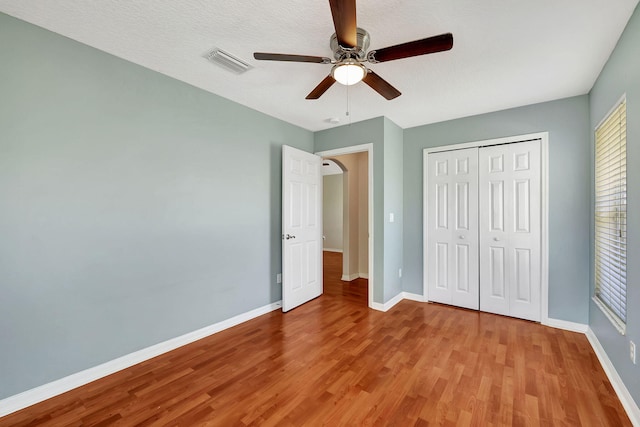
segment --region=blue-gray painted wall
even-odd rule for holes
[[[602,71],[590,93],[590,116],[591,152],[594,152],[594,129],[622,96],[626,92],[627,106],[627,195],[628,199],[627,234],[627,315],[626,336],[621,335],[599,309],[591,300],[589,324],[636,402],[640,406],[640,355],[637,355],[638,364],[632,365],[629,355],[629,340],[639,345],[636,350],[640,352],[640,257],[640,48],[640,6],[632,16],[616,47]],[[594,267],[592,250],[590,267],[591,279],[590,296],[594,291]],[[593,236],[594,222],[591,218],[591,247],[593,247]],[[589,211],[594,212],[593,200]],[[591,171],[595,167],[591,158]]]
[[[281,147],[283,143],[313,152],[313,133],[2,14],[0,18],[0,399],[282,299],[275,279],[281,264]]]
[[[399,275],[399,270],[403,265],[403,158],[403,130],[389,119],[385,117],[384,136],[384,258],[384,302],[387,302],[402,292],[402,279]],[[394,222],[390,222],[390,214],[394,214]]]
[[[374,237],[373,260],[373,288],[374,293],[373,298],[374,302],[384,303],[384,282],[383,278],[384,266],[384,184],[384,135],[385,119],[381,117],[330,129],[314,133],[315,152],[320,152],[364,144],[372,144],[373,168],[373,188],[374,220],[373,227]]]
[[[402,279],[398,277],[398,269],[402,266],[403,234],[403,190],[402,186],[403,130],[385,116],[314,133],[315,151],[319,152],[369,143],[373,145],[373,160],[374,236],[373,301],[380,304],[385,303],[402,292]],[[389,222],[389,213],[394,213],[394,223]]]

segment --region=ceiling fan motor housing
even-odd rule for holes
[[[361,28],[357,28],[357,45],[352,48],[340,46],[337,40],[337,36],[334,32],[330,39],[330,48],[334,53],[334,57],[338,62],[348,58],[353,58],[362,61],[366,60],[366,52],[369,47],[370,41],[370,36],[368,32]]]

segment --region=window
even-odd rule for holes
[[[594,301],[600,307],[621,333],[625,334],[626,316],[627,229],[626,146],[626,100],[624,97],[595,130],[595,290]]]

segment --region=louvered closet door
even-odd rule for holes
[[[479,309],[478,227],[478,148],[467,149],[428,154],[427,195],[428,199],[427,230],[427,264],[428,300],[474,309]]]
[[[480,267],[480,310],[532,320],[540,322],[540,234],[541,226],[540,199],[541,195],[540,180],[540,140],[479,148]]]

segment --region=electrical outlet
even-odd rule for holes
[[[634,342],[632,341],[630,341],[630,358],[633,364],[636,364],[636,347]]]
[[[402,278],[402,268],[399,268],[398,274],[399,278]]]
[[[276,283],[278,284],[282,283],[282,274],[280,273],[279,272],[276,276]]]

